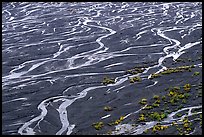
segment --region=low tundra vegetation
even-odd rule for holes
[[[136,76],[132,78],[129,78],[130,82],[130,83],[141,82],[141,77],[137,76]]]
[[[190,69],[196,67],[193,65],[189,65],[191,66],[181,66],[173,68],[168,68],[168,69],[163,71],[159,73],[155,73],[151,74],[150,80],[151,79],[156,78],[161,76],[164,75],[174,73],[182,72],[187,71],[191,72],[192,70]]]
[[[142,101],[138,102],[143,105],[146,105],[147,104],[147,100],[148,99],[144,98],[140,100]]]
[[[154,126],[153,125],[152,132],[154,132],[161,131],[166,129],[170,126],[165,125],[157,124]]]
[[[100,130],[104,125],[104,123],[100,121],[100,122],[93,123],[93,125],[92,125],[96,130]]]
[[[135,68],[127,70],[126,73],[129,74],[135,75],[136,74],[144,72],[145,69],[140,67],[135,67]]]
[[[110,126],[115,125],[117,125],[123,121],[125,117],[123,116],[119,116],[121,117],[113,122],[107,124]]]
[[[112,78],[104,77],[103,81],[102,82],[104,85],[113,84],[115,83],[115,80]]]
[[[104,111],[112,111],[113,110],[112,107],[108,106],[105,106],[104,109]]]
[[[201,73],[200,72],[196,72],[198,71],[194,72],[193,76],[197,76]]]

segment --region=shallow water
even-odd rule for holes
[[[8,3],[2,3],[2,105],[2,134],[70,134],[74,131],[86,130],[87,123],[96,119],[95,116],[99,114],[95,109],[104,105],[108,102],[113,102],[123,95],[123,90],[129,89],[128,78],[129,74],[124,73],[126,70],[131,68],[138,64],[149,64],[143,73],[138,74],[146,82],[142,88],[149,88],[160,83],[149,79],[152,73],[158,73],[167,68],[164,64],[164,59],[170,59],[174,61],[193,47],[200,46],[202,42],[202,3],[194,2],[174,2],[164,3],[150,2],[146,3],[140,2],[115,2],[102,2],[68,3],[62,2],[46,3],[10,2]],[[101,83],[104,76],[114,77],[116,83],[105,86]],[[127,113],[132,114],[136,110],[131,110]],[[103,118],[111,117],[111,115],[107,116],[103,115]],[[107,94],[105,98],[101,95]],[[200,62],[194,65],[200,65]]]

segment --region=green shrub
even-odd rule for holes
[[[193,76],[197,76],[201,73],[200,72],[196,72],[198,71],[194,72]]]
[[[139,103],[143,105],[147,104],[147,99],[143,98]]]
[[[109,106],[105,106],[104,109],[106,111],[111,111],[113,109]]]
[[[129,78],[131,84],[132,83],[137,82],[141,82],[141,78],[138,76],[136,76],[132,78]]]
[[[99,130],[104,126],[103,122],[96,122],[98,123],[93,123],[93,127],[97,130]]]
[[[104,78],[102,82],[104,85],[113,84],[115,83],[115,80],[111,78],[105,77]]]
[[[185,92],[186,90],[187,92],[190,91],[191,87],[191,85],[189,84],[185,84],[183,87]]]
[[[159,99],[159,96],[158,95],[154,95],[153,98],[155,99]]]

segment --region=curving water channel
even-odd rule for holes
[[[137,64],[149,64],[142,73],[137,74],[144,80],[144,85],[135,84],[139,88],[148,90],[160,84],[160,81],[150,79],[152,73],[158,73],[167,69],[169,66],[165,64],[165,60],[170,60],[174,62],[183,55],[188,53],[193,48],[202,46],[202,3],[196,2],[172,2],[166,3],[150,2],[146,3],[140,2],[76,2],[69,3],[63,2],[35,2],[31,3],[27,2],[8,2],[2,4],[2,108],[2,134],[19,134],[23,135],[40,134],[54,134],[58,135],[81,134],[92,134],[91,123],[103,119],[111,118],[114,114],[105,114],[100,110],[103,106],[113,103],[117,104],[117,100],[122,100],[117,107],[123,106],[128,103],[132,104],[133,99],[129,100],[123,97],[130,89],[131,85],[128,78],[131,75],[125,73],[127,69],[133,68]],[[158,122],[154,121],[150,121],[145,124],[136,127],[126,124],[115,126],[121,130],[112,133],[121,134],[128,132],[122,128],[129,129],[129,134],[142,134],[145,130],[154,126]],[[163,122],[168,124],[171,120],[176,120],[171,117],[180,111],[189,110],[188,116],[192,115],[191,108],[202,108],[202,105],[196,104],[197,105],[184,107],[176,112],[172,112]],[[105,76],[114,77],[116,83],[107,85],[101,83]],[[125,109],[126,119],[131,115],[139,112],[135,108]],[[196,68],[202,68],[202,62],[198,61],[193,63]],[[136,102],[140,99],[141,95],[136,95]],[[118,113],[123,113],[119,108]],[[201,50],[196,51],[202,54]]]

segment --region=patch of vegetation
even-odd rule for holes
[[[156,78],[161,76],[161,74],[156,73],[158,74],[154,73],[152,74],[151,75],[150,79]]]
[[[153,98],[155,99],[159,99],[159,96],[158,95],[154,95]]]
[[[175,86],[170,90],[176,91],[180,90],[180,87],[176,86]]]
[[[189,84],[185,84],[183,87],[185,92],[186,90],[187,92],[190,91],[191,87],[191,85]]]
[[[196,72],[198,71],[194,72],[193,76],[197,76],[201,73],[200,72]]]
[[[176,104],[177,100],[176,98],[171,98],[169,102],[170,103],[172,104],[170,105],[178,105]]]
[[[170,97],[175,96],[179,93],[180,88],[178,87],[174,87],[169,89],[169,93],[168,96],[172,96]]]
[[[177,117],[181,117],[183,115],[179,113],[176,114]]]
[[[185,98],[189,98],[190,96],[190,94],[188,93],[184,93]]]
[[[112,78],[104,77],[103,81],[102,82],[104,85],[113,84],[115,83],[115,80]]]
[[[96,122],[98,123],[93,123],[93,127],[97,130],[100,130],[104,125],[104,123],[102,122]]]
[[[186,96],[182,93],[178,94],[178,96],[179,99],[184,99],[185,97]]]
[[[143,105],[146,105],[147,103],[147,99],[143,98],[139,103]]]
[[[153,109],[153,106],[149,105],[148,105],[143,109],[148,110]]]
[[[180,87],[171,87],[173,88],[169,88],[169,93],[166,95],[169,97],[169,101],[168,102],[172,105],[178,105],[176,104],[179,100],[183,100],[180,102],[185,103],[186,103],[186,99],[188,99],[190,95],[189,93],[183,93],[180,91]],[[189,84],[185,84],[187,85],[184,85],[184,90],[189,91],[190,89]]]
[[[123,116],[121,116],[121,117],[113,122],[107,124],[110,126],[115,125],[117,125],[123,121],[125,117]]]
[[[138,121],[142,122],[146,121],[145,115],[144,114],[140,114],[139,119]]]
[[[160,100],[159,99],[154,102],[156,104],[160,104]]]
[[[141,78],[138,76],[136,76],[132,78],[129,78],[131,84],[132,83],[137,82],[141,82]]]
[[[148,116],[153,120],[155,120],[160,121],[164,119],[165,118],[167,118],[167,113],[163,112],[158,113],[160,112],[153,112]]]
[[[167,125],[163,125],[157,124],[153,126],[152,131],[155,132],[162,130],[164,130],[168,128],[168,126]]]
[[[179,133],[177,134],[182,135],[189,135],[190,132],[192,132],[193,125],[194,124],[190,122],[187,117],[185,117],[182,119],[182,123],[181,124],[175,123],[177,122],[172,122],[172,126],[176,126],[178,128],[176,128]],[[179,116],[180,118],[180,115]]]
[[[192,129],[192,124],[188,119],[187,117],[184,117],[183,122],[183,130],[184,128],[183,134],[189,134]]]
[[[165,99],[166,101],[166,96],[165,95],[163,96],[162,97],[163,102]]]
[[[134,75],[140,73],[141,73],[146,69],[137,67],[126,71],[127,74],[131,74]]]
[[[160,105],[156,103],[153,103],[152,106],[155,107],[159,107]]]
[[[105,106],[104,109],[104,111],[112,111],[113,110],[112,107],[108,106]]]
[[[115,125],[116,125],[120,123],[124,120],[124,116],[122,116],[117,120],[115,121]]]
[[[193,65],[189,66],[182,66],[174,68],[168,68],[168,69],[156,74],[156,73],[151,74],[150,80],[151,79],[156,78],[161,76],[164,75],[174,73],[187,71],[191,71],[191,67],[192,68],[196,67]]]
[[[148,133],[148,129],[145,129],[144,132],[145,134]]]
[[[176,123],[175,121],[170,124],[174,125],[178,125],[178,123]]]

